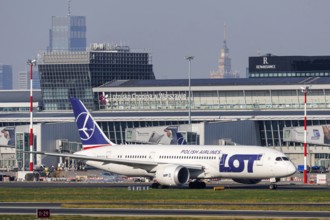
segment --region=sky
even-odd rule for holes
[[[120,43],[129,45],[133,49],[146,49],[151,53],[154,73],[157,79],[182,79],[188,77],[188,62],[183,58],[188,55],[194,57],[191,66],[191,78],[209,78],[210,71],[217,69],[218,61],[224,38],[224,22],[227,27],[227,44],[232,62],[232,71],[237,71],[244,77],[248,66],[248,57],[261,55],[269,53],[280,56],[295,55],[330,55],[330,1],[324,0],[197,0],[71,0],[71,15],[77,15],[86,16],[87,30],[87,44],[94,43]],[[68,0],[0,0],[0,63],[12,65],[14,74],[20,71],[29,69],[26,63],[27,59],[35,58],[39,52],[46,49],[49,43],[49,32],[52,16],[66,16],[68,12]]]

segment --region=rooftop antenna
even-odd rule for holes
[[[261,51],[258,47],[257,51],[257,55],[260,56],[261,56]]]
[[[68,16],[71,16],[71,0],[68,0]]]
[[[226,42],[227,36],[227,26],[225,21],[224,23],[224,42]]]

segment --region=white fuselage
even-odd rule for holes
[[[197,178],[206,179],[210,178],[253,179],[277,178],[289,176],[295,173],[296,169],[293,163],[281,152],[263,147],[249,146],[218,146],[214,145],[205,146],[183,145],[115,145],[85,150],[75,153],[81,155],[120,160],[129,162],[131,165],[127,164],[109,163],[94,161],[86,161],[88,165],[115,173],[130,176],[137,176],[154,177],[155,171],[163,166],[171,164],[180,165],[186,167],[190,170],[190,178]],[[158,165],[133,166],[135,161],[142,162],[153,162]]]

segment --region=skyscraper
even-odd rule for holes
[[[71,51],[82,51],[86,50],[86,20],[85,16],[73,16],[69,14],[65,17],[60,17],[52,16],[52,26],[49,32],[49,42],[48,51],[68,50]]]
[[[29,83],[28,83],[30,78],[29,77],[28,73],[26,72],[28,71],[22,71],[18,72],[17,88],[19,90],[26,90],[30,87],[28,87]]]
[[[38,68],[40,75],[40,79],[43,101],[45,110],[67,110],[72,108],[68,101],[68,97],[75,97],[81,99],[89,109],[93,109],[95,98],[91,89],[99,86],[113,80],[126,80],[133,79],[140,80],[155,79],[151,62],[150,54],[146,52],[133,51],[127,46],[122,46],[106,44],[92,44],[88,50],[84,51],[60,51],[46,52],[40,55],[41,59],[38,63]]]
[[[9,90],[13,89],[13,79],[12,66],[10,65],[1,65],[0,63],[0,90]]]
[[[20,71],[18,74],[17,85],[17,89],[19,90],[23,90],[30,89],[30,72],[28,71]],[[33,76],[33,89],[40,89],[40,82],[39,75],[38,71],[33,71],[32,78]]]
[[[238,74],[231,71],[231,59],[229,56],[229,50],[227,46],[227,35],[226,24],[224,24],[224,37],[223,46],[221,49],[220,53],[220,57],[218,61],[218,70],[216,71],[211,71],[210,76],[210,78],[238,78]]]

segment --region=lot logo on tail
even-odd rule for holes
[[[76,120],[77,124],[81,139],[85,141],[89,140],[93,135],[95,130],[95,124],[93,120],[87,112],[83,112],[78,115]]]
[[[110,141],[105,135],[102,130],[98,125],[86,108],[82,102],[78,99],[72,98],[70,98],[73,110],[81,141],[82,141],[83,147],[84,150],[98,147],[116,145]]]

